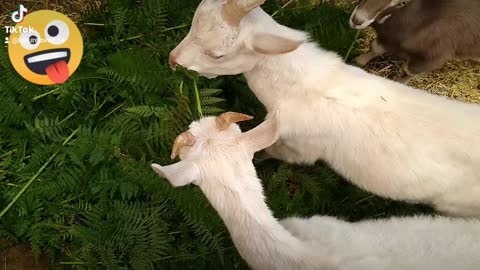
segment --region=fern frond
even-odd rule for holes
[[[206,115],[216,115],[224,111],[224,109],[220,108],[222,104],[227,100],[223,98],[216,97],[223,92],[222,91],[221,89],[204,88],[199,90],[199,94],[201,98],[200,102],[202,109],[203,113]]]
[[[25,127],[33,133],[35,133],[44,141],[48,140],[57,141],[63,140],[65,137],[63,133],[65,127],[58,117],[52,119],[45,117],[41,119],[37,117],[34,120],[33,126],[29,123],[25,121]]]
[[[171,108],[165,106],[161,107],[157,106],[158,107],[150,106],[134,106],[136,107],[131,107],[124,109],[128,112],[144,117],[156,116],[158,118],[163,118],[165,117],[170,118],[171,116]]]

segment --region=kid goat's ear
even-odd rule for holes
[[[252,45],[253,50],[259,53],[264,54],[271,55],[275,55],[287,53],[293,51],[305,42],[305,40],[296,40],[281,36],[267,33],[258,33],[253,36]]]
[[[278,123],[276,113],[267,118],[266,120],[256,127],[246,132],[241,134],[240,141],[246,145],[247,149],[253,153],[257,152],[266,148],[270,146],[278,140],[279,136]]]
[[[184,186],[192,183],[195,184],[199,182],[200,176],[200,172],[198,166],[194,162],[188,161],[182,161],[166,166],[162,166],[158,164],[151,164],[152,169],[159,175],[165,178],[170,182],[172,186],[177,187]]]

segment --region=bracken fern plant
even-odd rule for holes
[[[210,81],[185,70],[172,71],[168,66],[168,54],[187,33],[192,16],[199,1],[134,0],[110,0],[105,5],[88,10],[77,23],[83,32],[84,54],[80,67],[65,84],[50,86],[37,86],[26,81],[17,74],[10,64],[5,48],[0,51],[0,207],[0,249],[5,250],[21,242],[28,243],[36,255],[45,254],[51,258],[53,267],[61,269],[247,269],[245,262],[239,257],[221,220],[196,186],[175,189],[152,172],[149,165],[152,161],[167,164],[173,140],[191,121],[228,110],[255,115],[255,120],[241,125],[244,131],[261,122],[266,111],[248,88],[242,76],[228,76]],[[422,207],[384,200],[364,192],[352,186],[321,162],[312,166],[297,166],[271,160],[255,160],[259,175],[263,180],[269,205],[277,216],[325,214],[355,220],[393,215],[407,215],[429,210]],[[356,54],[354,47],[357,33],[347,26],[349,12],[330,5],[314,5],[309,1],[268,1],[263,7],[278,20],[287,25],[308,31],[320,45],[341,55],[348,61]]]

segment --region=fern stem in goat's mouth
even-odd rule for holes
[[[193,80],[195,96],[196,98],[196,103],[198,112],[200,117],[203,117],[203,113],[202,111],[200,99],[198,85],[196,80]]]

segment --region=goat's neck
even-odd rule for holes
[[[243,175],[236,172],[230,175],[216,176],[220,179],[205,181],[200,186],[205,195],[222,218],[231,235],[232,239],[243,258],[255,269],[275,269],[275,262],[281,260],[287,260],[291,262],[300,260],[293,255],[301,249],[299,240],[292,236],[273,216],[265,202],[261,184],[254,171]],[[224,177],[230,177],[227,182]]]
[[[335,53],[329,52],[317,47],[314,43],[307,42],[294,51],[289,53],[276,56],[264,56],[251,71],[244,73],[249,86],[262,103],[266,106],[269,111],[275,108],[277,101],[303,96],[301,92],[314,88],[319,85],[328,85],[333,75],[341,69],[337,68],[345,64]]]

